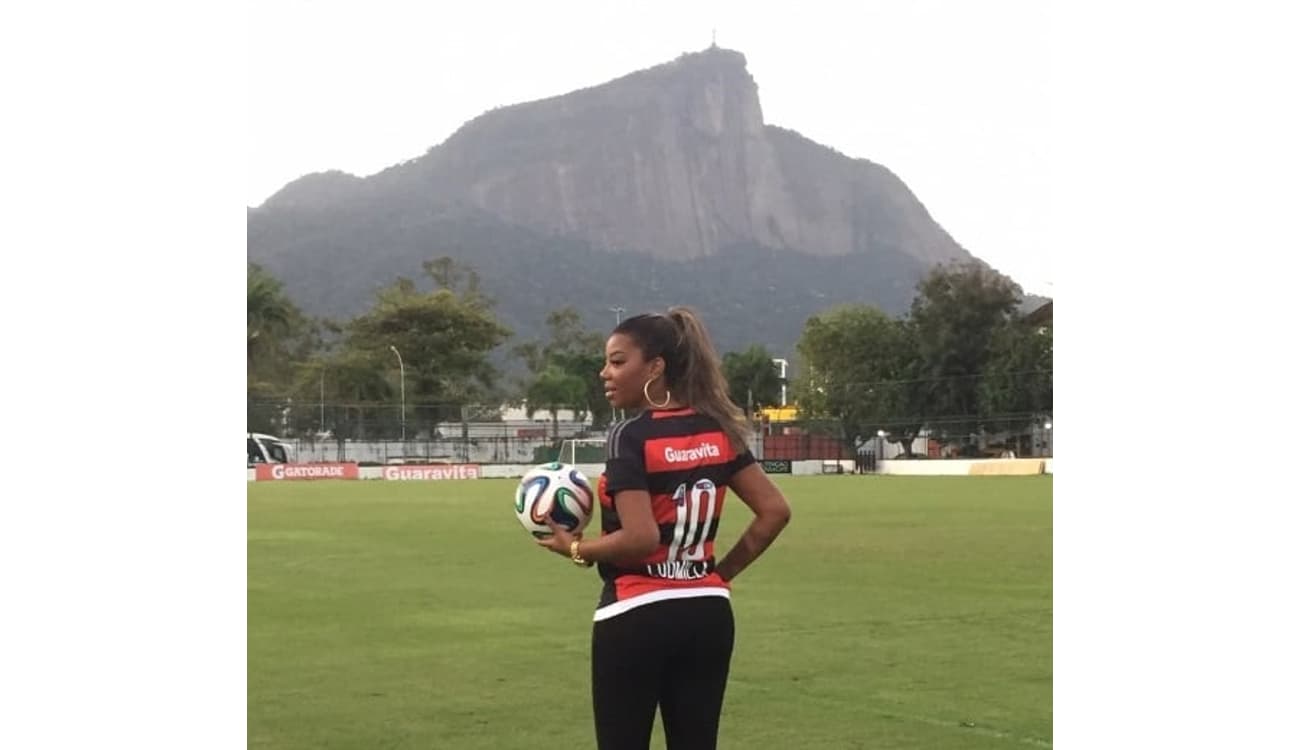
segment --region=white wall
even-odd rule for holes
[[[837,462],[830,460],[800,460],[791,462],[791,474],[796,475],[810,475],[833,474],[833,469],[828,471],[823,464],[828,466]],[[843,474],[850,474],[854,467],[855,462],[851,460],[840,460],[839,463]]]
[[[971,459],[923,460],[887,460],[879,462],[877,468],[877,473],[887,475],[934,476],[939,475],[969,475],[971,465],[976,461]]]
[[[1045,463],[1044,470],[1050,474],[1050,460],[1036,459],[961,459],[923,460],[895,460],[878,462],[878,474],[924,476],[949,475],[966,476],[975,473],[974,467],[983,464],[1015,463],[1030,466],[1034,463]]]

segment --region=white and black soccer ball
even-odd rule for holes
[[[575,467],[557,462],[536,466],[524,475],[516,490],[514,507],[518,520],[525,529],[537,538],[550,536],[552,532],[545,520],[548,515],[559,526],[574,534],[583,530],[591,519],[595,498],[595,493],[589,480]]]

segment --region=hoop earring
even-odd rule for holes
[[[643,392],[646,401],[652,408],[661,409],[665,407],[671,400],[671,393],[667,388],[665,391],[665,398],[662,403],[657,404],[652,400],[648,391],[648,387],[656,378],[652,378],[643,385]]]

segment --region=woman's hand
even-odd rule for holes
[[[541,546],[567,558],[571,557],[570,550],[572,542],[581,538],[581,534],[574,535],[558,525],[548,516],[545,520],[548,527],[553,531],[549,537],[535,538],[536,543]]]

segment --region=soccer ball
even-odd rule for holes
[[[575,467],[557,462],[553,462],[535,467],[526,473],[517,487],[514,505],[516,516],[523,527],[535,537],[540,538],[550,536],[552,531],[545,521],[548,514],[556,524],[570,532],[576,533],[584,529],[591,517],[594,503],[594,492],[588,479]]]

